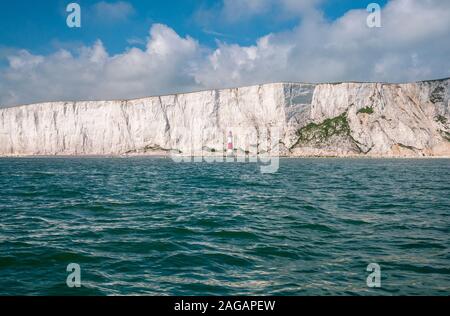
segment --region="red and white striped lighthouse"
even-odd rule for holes
[[[232,132],[230,131],[227,138],[227,154],[232,154],[234,153],[233,136]]]

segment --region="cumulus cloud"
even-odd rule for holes
[[[269,34],[257,40],[254,45],[245,46],[229,43],[219,42],[216,48],[207,48],[189,36],[182,37],[168,26],[156,24],[151,27],[145,48],[133,47],[118,55],[110,55],[99,40],[93,46],[82,47],[76,53],[61,49],[51,55],[39,56],[23,49],[8,55],[8,65],[0,69],[0,105],[8,105],[49,100],[64,100],[128,98],[208,88],[216,88],[279,81],[321,82],[332,81],[411,81],[450,76],[450,2],[435,0],[391,0],[382,11],[382,28],[368,28],[366,24],[367,11],[354,9],[335,21],[328,21],[314,8],[314,14],[304,15],[296,28],[282,32]]]
[[[153,94],[170,92],[174,89],[190,90],[197,86],[192,76],[200,60],[201,49],[199,43],[190,37],[182,38],[166,25],[156,24],[151,27],[146,49],[132,48],[121,54],[110,56],[100,40],[90,47],[81,47],[76,54],[62,49],[49,56],[36,56],[25,50],[21,50],[12,56],[8,57],[9,66],[0,73],[0,104],[5,105],[25,103],[49,100],[63,100],[131,98]]]
[[[389,2],[382,12],[382,28],[369,28],[366,24],[368,14],[367,10],[352,10],[335,21],[329,22],[316,11],[303,17],[299,25],[290,31],[268,35],[258,40],[256,44],[246,47],[230,44],[221,44],[208,58],[209,62],[203,64],[196,77],[198,81],[207,86],[220,86],[232,84],[237,85],[270,81],[301,81],[314,82],[354,80],[359,81],[408,81],[449,76],[450,72],[450,43],[448,39],[450,34],[450,3],[436,0],[421,1],[417,0],[394,0]]]

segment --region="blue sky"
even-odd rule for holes
[[[236,23],[226,23],[218,22],[213,16],[210,21],[202,19],[200,12],[209,10],[213,11],[222,5],[220,0],[162,0],[140,1],[132,0],[126,1],[134,9],[128,14],[124,13],[124,18],[115,18],[94,14],[94,6],[101,1],[91,0],[82,0],[76,1],[82,7],[82,29],[70,29],[66,27],[66,5],[74,1],[50,0],[40,0],[38,3],[34,0],[3,1],[0,13],[0,45],[10,47],[25,48],[37,53],[47,53],[56,48],[71,45],[75,46],[81,43],[90,44],[100,38],[110,53],[118,53],[124,50],[129,44],[127,40],[145,39],[148,34],[148,30],[153,23],[161,23],[169,26],[182,36],[190,35],[206,45],[215,46],[216,39],[243,45],[250,45],[258,38],[272,32],[277,32],[294,27],[298,22],[298,16],[284,18],[266,14],[241,20]],[[327,19],[333,20],[341,16],[351,9],[363,9],[374,0],[329,0],[320,5]],[[378,1],[379,5],[384,5],[387,1]],[[118,1],[106,1],[111,4]]]
[[[156,0],[148,1],[124,0],[80,0],[82,28],[69,28],[66,24],[68,0],[17,0],[2,2],[0,13],[0,107],[26,103],[57,100],[121,99],[205,89],[222,88],[281,81],[304,82],[339,82],[348,81],[405,82],[450,77],[450,1],[434,0],[378,0],[381,27],[370,27],[367,21],[370,14],[365,8],[375,0]]]

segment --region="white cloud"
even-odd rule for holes
[[[271,4],[271,0],[250,0],[246,1],[232,0],[224,0],[223,6],[221,14],[223,14],[226,19],[230,21],[233,21],[253,15],[264,14],[268,12]]]
[[[208,86],[238,85],[269,81],[298,81],[315,82],[352,80],[367,81],[407,81],[450,76],[450,3],[437,0],[393,0],[382,11],[382,28],[367,28],[366,21],[368,13],[364,10],[352,10],[334,22],[327,21],[316,11],[309,15],[305,15],[299,25],[291,31],[269,35],[261,39],[253,46],[243,47],[231,44],[221,44],[209,58],[210,62],[203,64],[196,77],[201,84]]]
[[[122,1],[114,2],[108,2],[103,1],[96,3],[93,7],[93,11],[96,19],[104,20],[113,22],[126,20],[130,17],[135,13],[135,9],[130,3]]]
[[[126,40],[129,45],[144,46],[146,45],[146,40],[138,37],[131,37]]]
[[[230,21],[234,21],[243,18],[247,18],[253,16],[263,15],[268,13],[272,14],[277,11],[286,16],[301,16],[312,11],[314,11],[317,5],[323,1],[321,0],[249,0],[245,1],[237,0],[224,0],[220,13]]]
[[[118,55],[109,55],[100,41],[89,47],[83,47],[75,54],[63,49],[47,56],[34,55],[24,50],[9,54],[9,64],[0,71],[0,104],[8,105],[48,100],[131,98],[156,94],[194,90],[202,88],[216,88],[277,81],[323,82],[328,81],[411,81],[450,76],[450,2],[435,0],[393,0],[382,10],[382,28],[369,29],[366,25],[367,11],[355,10],[348,12],[338,20],[330,22],[323,18],[319,11],[304,16],[298,26],[284,32],[270,34],[259,39],[254,45],[244,46],[219,42],[217,48],[212,49],[202,46],[193,38],[180,36],[168,26],[156,24],[151,27],[150,34],[144,49],[133,47]]]
[[[197,18],[200,22],[209,26],[219,23],[232,24],[237,23],[254,18],[254,17],[269,16],[273,19],[282,19],[300,17],[304,15],[313,13],[318,5],[325,0],[238,0],[224,0],[219,4],[209,8],[202,8],[196,13]]]
[[[151,28],[146,50],[132,48],[121,54],[110,56],[105,49],[101,41],[97,41],[93,46],[80,48],[76,55],[66,50],[60,50],[50,56],[37,56],[23,50],[9,58],[9,67],[0,73],[0,104],[5,105],[17,104],[49,100],[63,100],[132,98],[154,94],[171,92],[174,88],[187,91],[196,87],[192,74],[195,70],[195,65],[199,65],[201,48],[197,41],[189,37],[182,38],[171,29],[164,25],[156,24]]]

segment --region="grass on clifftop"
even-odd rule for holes
[[[311,123],[297,131],[297,135],[299,138],[297,142],[293,147],[294,147],[300,143],[311,143],[309,142],[323,143],[331,137],[337,135],[346,136],[350,136],[350,127],[347,118],[347,113],[344,113],[339,116],[334,118],[328,119],[319,124]]]

